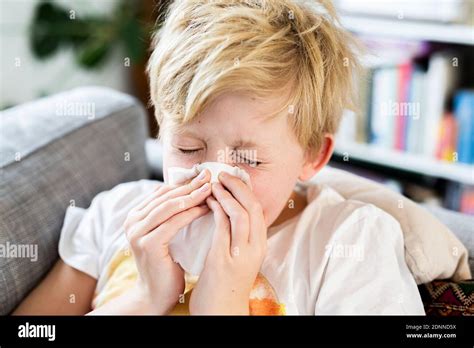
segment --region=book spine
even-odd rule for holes
[[[474,91],[463,90],[457,93],[454,99],[454,111],[457,122],[459,126],[457,145],[458,161],[463,163],[472,164],[474,163]]]
[[[371,125],[372,143],[385,148],[393,148],[394,138],[394,117],[396,109],[396,102],[397,98],[396,87],[397,70],[393,67],[377,69],[374,73],[373,86],[373,94],[371,110]]]
[[[412,64],[408,62],[401,65],[398,69],[398,82],[397,91],[398,95],[395,115],[395,125],[394,148],[401,151],[405,151],[407,147],[406,143],[408,118],[411,116],[412,110],[410,99],[410,86],[412,71]]]

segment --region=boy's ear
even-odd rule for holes
[[[334,136],[328,133],[324,135],[323,141],[319,150],[310,150],[306,151],[305,158],[305,162],[303,166],[302,172],[298,178],[302,181],[305,181],[310,179],[326,165],[329,161],[332,155],[334,148]]]

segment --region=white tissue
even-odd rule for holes
[[[215,228],[214,218],[211,212],[194,221],[186,227],[182,228],[172,240],[169,245],[170,254],[175,262],[178,262],[185,271],[193,276],[199,276],[204,266],[206,258],[212,242],[212,238]],[[218,174],[224,171],[239,178],[251,188],[251,184],[249,174],[244,170],[238,167],[233,167],[223,163],[217,162],[206,162],[189,168],[172,167],[168,169],[168,184],[181,184],[191,179],[200,173],[203,169],[208,169],[211,174],[211,182],[218,182]]]

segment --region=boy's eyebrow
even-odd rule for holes
[[[233,141],[230,146],[235,148],[244,147],[250,148],[261,147],[265,147],[261,145],[263,144],[258,144],[255,142],[251,140],[247,139],[240,139]],[[190,130],[184,130],[179,133],[179,134],[183,136],[188,136],[200,139],[202,138],[196,133]]]
[[[257,147],[257,145],[254,141],[248,140],[240,139],[235,141],[234,141],[231,146],[236,148],[241,147]]]

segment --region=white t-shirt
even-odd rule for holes
[[[267,252],[249,300],[251,314],[314,314],[318,315],[357,314],[406,314],[421,315],[425,314],[417,286],[404,260],[404,245],[403,236],[399,223],[390,215],[370,204],[345,199],[328,186],[298,184],[296,189],[306,195],[308,204],[301,213],[280,225],[268,228]],[[136,279],[137,271],[122,225],[129,211],[161,183],[156,181],[142,180],[120,185],[95,197],[88,210],[70,206],[67,211],[59,243],[59,254],[65,263],[93,277],[98,280],[92,307],[97,307],[128,289]],[[197,279],[186,277],[186,303]],[[181,303],[173,313],[178,314],[188,313]]]

